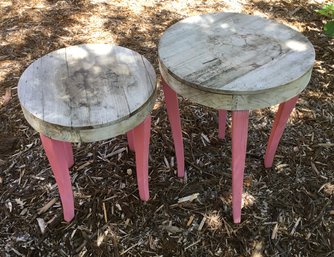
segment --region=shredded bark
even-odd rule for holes
[[[188,0],[184,1],[142,0],[81,0],[24,0],[18,1],[2,0],[0,4],[0,226],[0,256],[231,256],[334,256],[334,94],[334,41],[323,34],[322,29],[325,19],[314,11],[330,1],[311,0],[239,1]],[[126,136],[89,144],[74,145],[75,164],[71,171],[75,201],[76,217],[71,223],[64,222],[57,187],[40,142],[39,136],[24,119],[17,96],[17,84],[21,73],[36,59],[51,51],[71,45],[90,43],[113,43],[135,50],[150,60],[158,74],[157,47],[160,36],[171,25],[188,16],[219,11],[231,11],[259,15],[282,22],[304,33],[314,45],[316,52],[316,61],[310,84],[302,94],[280,142],[273,168],[264,169],[263,156],[277,106],[251,112],[244,184],[244,201],[241,224],[233,224],[231,214],[231,157],[230,120],[225,140],[218,140],[217,123],[217,111],[180,98],[180,106],[185,147],[186,179],[177,179],[172,137],[161,92],[153,112],[149,167],[151,199],[145,203],[139,201],[135,172],[134,154],[127,150]]]

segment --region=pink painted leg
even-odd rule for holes
[[[71,143],[67,142],[63,142],[64,152],[68,164],[68,168],[71,168],[74,164],[73,151]]]
[[[241,223],[241,207],[242,203],[243,181],[245,163],[247,143],[248,127],[248,121],[249,111],[233,111],[232,114],[232,203],[233,217],[234,223]]]
[[[47,156],[55,178],[58,188],[63,208],[63,213],[65,221],[71,221],[74,217],[74,201],[71,183],[71,180],[68,167],[69,165],[68,161],[67,156],[64,152],[64,142],[56,140],[51,139],[47,137],[42,134],[40,134],[41,141]]]
[[[139,195],[141,200],[146,201],[149,199],[149,195],[148,172],[148,167],[149,149],[150,135],[151,119],[150,114],[142,123],[133,129],[134,148],[138,150],[135,151],[136,164],[137,184],[138,182]]]
[[[135,151],[134,142],[134,134],[133,130],[129,130],[131,131],[127,132],[127,138],[129,149],[134,152]]]
[[[219,109],[218,126],[218,136],[220,139],[224,139],[225,137],[226,124],[227,116],[227,111],[222,109],[220,111]]]
[[[281,137],[284,131],[287,122],[291,113],[295,106],[298,99],[298,96],[296,96],[285,102],[280,104],[276,115],[275,118],[272,130],[269,138],[267,147],[264,160],[264,164],[266,168],[268,168],[272,167],[274,157]]]
[[[178,177],[184,177],[184,149],[183,142],[180,116],[177,95],[169,86],[163,79],[162,81],[163,89],[164,93],[167,110],[168,117],[171,125],[172,135],[173,138],[176,155],[178,175]]]

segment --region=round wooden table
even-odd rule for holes
[[[197,103],[219,110],[219,138],[225,138],[226,109],[232,111],[232,173],[233,215],[235,223],[239,223],[241,219],[242,188],[246,151],[249,110],[257,109],[280,104],[269,140],[265,157],[265,167],[271,167],[276,150],[288,118],[296,103],[299,93],[306,87],[309,82],[315,57],[314,48],[307,38],[291,28],[273,21],[259,17],[236,13],[213,13],[187,18],[171,26],[163,35],[159,44],[159,53],[160,69],[163,79],[163,86],[169,119],[171,123],[178,167],[178,175],[182,177],[184,173],[184,154],[178,105],[176,93]]]
[[[74,204],[70,178],[69,169],[74,163],[72,149],[70,142],[89,142],[106,139],[122,134],[127,133],[130,149],[135,150],[138,186],[141,199],[147,201],[149,197],[148,180],[148,163],[150,128],[150,112],[155,101],[156,89],[156,76],[152,65],[141,55],[131,50],[119,46],[104,44],[85,44],[87,45],[70,46],[50,53],[33,62],[24,72],[20,78],[18,86],[18,94],[24,115],[29,124],[40,133],[43,146],[55,176],[58,186],[64,211],[65,220],[70,221],[74,216]]]

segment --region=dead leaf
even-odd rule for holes
[[[151,236],[149,236],[149,245],[150,249],[155,250],[157,249],[158,245],[158,239],[154,238]]]
[[[11,88],[6,88],[5,93],[0,99],[0,107],[4,106],[8,104],[12,97],[11,90]]]
[[[329,184],[329,183],[325,185],[324,189],[324,193],[328,195],[334,195],[334,184]]]
[[[22,210],[24,208],[24,204],[26,204],[19,198],[18,198],[14,200],[16,201],[16,202],[20,207]]]
[[[179,233],[183,231],[181,228],[175,226],[169,225],[163,225],[159,227],[163,229],[164,229],[169,232],[172,233]]]

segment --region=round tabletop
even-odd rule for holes
[[[262,108],[285,101],[301,92],[305,88],[309,81],[315,57],[314,49],[311,43],[299,32],[285,25],[260,17],[236,13],[213,13],[187,18],[171,26],[163,35],[159,44],[159,53],[160,69],[163,77],[172,88],[180,94],[208,106],[233,110]]]
[[[25,116],[30,125],[38,131],[54,139],[75,142],[87,142],[106,139],[126,132],[141,123],[151,110],[155,101],[156,83],[156,76],[152,65],[141,55],[129,49],[115,45],[103,44],[88,44],[68,47],[54,51],[34,61],[24,72],[20,78],[18,86],[18,96]]]

